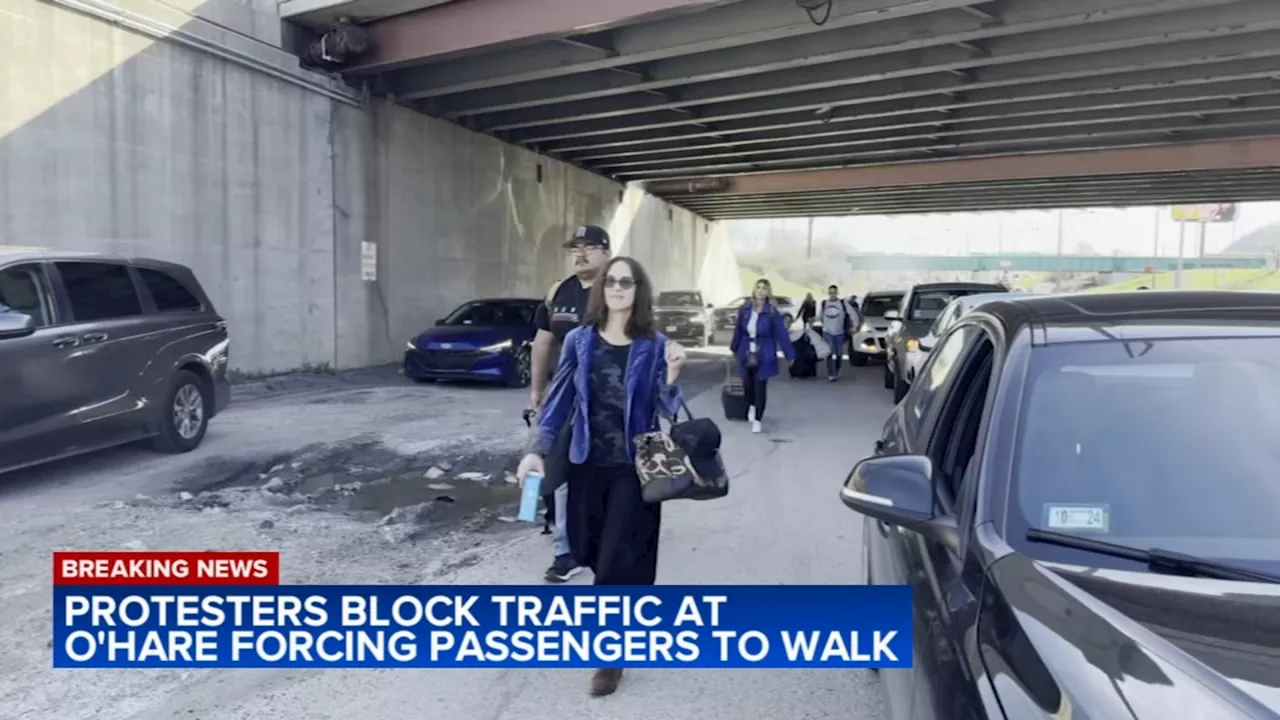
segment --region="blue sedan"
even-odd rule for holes
[[[512,387],[527,387],[531,377],[530,349],[536,331],[535,314],[540,299],[514,298],[472,300],[463,304],[429,329],[409,341],[404,358],[404,375],[418,382],[429,382],[441,379],[460,379],[501,382]]]

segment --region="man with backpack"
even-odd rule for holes
[[[557,353],[569,331],[579,326],[586,311],[591,287],[600,271],[611,257],[610,238],[606,230],[597,225],[579,226],[565,245],[573,264],[573,274],[551,288],[544,303],[539,305],[535,320],[538,329],[531,348],[531,388],[529,408],[536,413],[541,407],[556,361]],[[564,583],[582,570],[571,555],[567,529],[567,509],[568,487],[563,478],[546,477],[545,481],[555,487],[552,495],[543,497],[554,519],[554,559],[544,576],[547,582]]]
[[[830,285],[828,289],[828,298],[823,301],[820,313],[822,322],[824,339],[832,350],[827,358],[828,382],[835,382],[839,375],[846,344],[846,340],[861,323],[858,309],[839,296],[837,285]]]

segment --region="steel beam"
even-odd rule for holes
[[[610,97],[625,93],[660,91],[683,85],[738,79],[732,87],[745,86],[748,93],[754,88],[750,76],[898,52],[963,43],[980,55],[982,49],[972,45],[975,41],[1033,31],[1058,29],[1081,23],[1092,23],[1210,5],[1219,7],[1230,0],[1090,0],[1073,4],[1045,3],[1040,0],[1013,0],[1002,7],[1002,22],[996,23],[965,14],[959,8],[892,19],[877,18],[873,24],[850,24],[845,27],[823,26],[822,32],[650,62],[645,67],[645,80],[624,89],[599,72],[574,76],[579,82],[564,84],[553,81],[539,81],[448,96],[443,107],[447,118],[486,114]],[[723,32],[723,28],[708,28],[708,32]],[[782,11],[781,3],[776,3],[773,12]]]
[[[1270,83],[1280,72],[1280,57],[1265,57],[1236,62],[1220,62],[1148,71],[1134,71],[1072,79],[1037,85],[969,91],[962,95],[940,94],[910,99],[903,103],[860,107],[816,117],[811,111],[779,116],[763,124],[749,119],[718,123],[714,131],[688,128],[679,133],[662,130],[646,130],[606,139],[575,139],[539,144],[544,150],[581,159],[640,155],[687,148],[695,152],[704,147],[731,147],[737,144],[769,139],[787,139],[811,132],[839,132],[846,127],[858,127],[859,121],[899,117],[929,112],[941,115],[977,108],[987,108],[990,113],[999,113],[1002,105],[1041,102],[1070,102],[1124,105],[1127,97],[1137,93],[1159,94],[1165,92],[1176,99],[1178,91],[1211,96],[1213,87],[1234,87],[1236,82]],[[884,84],[883,92],[895,95],[909,87],[904,80]],[[709,142],[689,144],[700,140]]]
[[[1271,137],[1215,142],[1181,143],[1161,146],[1112,149],[1090,152],[1045,153],[980,159],[945,160],[796,172],[766,173],[728,177],[723,191],[698,196],[731,193],[769,193],[989,181],[1218,170],[1280,167],[1280,134]],[[646,190],[656,195],[676,194],[689,186],[687,182],[645,183]]]
[[[1273,85],[1257,95],[1227,94],[1218,98],[1189,102],[1155,103],[1130,109],[1110,107],[1078,110],[1073,112],[1045,110],[1029,114],[995,114],[937,117],[916,122],[846,131],[837,137],[826,136],[799,138],[769,146],[741,146],[720,152],[695,153],[682,150],[640,159],[627,159],[591,163],[594,169],[606,173],[629,172],[692,167],[718,161],[736,160],[746,165],[755,163],[744,158],[766,159],[783,155],[800,157],[815,152],[828,153],[857,152],[857,148],[890,142],[923,141],[940,137],[957,138],[1001,132],[1102,126],[1113,123],[1130,123],[1142,121],[1166,121],[1177,118],[1184,120],[1233,115],[1239,116],[1261,112],[1280,113],[1280,86]]]
[[[1280,16],[1271,0],[1248,0],[1232,8],[1200,8],[1148,18],[1139,12],[1170,6],[1170,1],[1132,5],[1119,0],[1090,0],[1097,5],[1121,5],[1109,12],[1096,12],[1060,4],[1047,5],[1060,13],[1050,19],[1029,20],[1018,28],[1053,27],[995,37],[983,42],[983,53],[978,54],[964,45],[946,44],[920,48],[926,41],[884,42],[876,26],[854,28],[827,37],[841,41],[834,56],[841,60],[819,64],[813,53],[801,45],[790,49],[792,63],[804,66],[804,73],[779,71],[708,82],[667,92],[672,97],[630,95],[580,102],[564,102],[528,110],[517,110],[475,117],[477,126],[502,131],[612,118],[707,106],[703,114],[718,115],[717,107],[758,99],[786,101],[800,93],[830,91],[879,79],[915,77],[1089,54],[1280,29]],[[753,68],[762,63],[755,52],[756,60],[740,59],[735,68]],[[861,32],[861,37],[841,40],[849,32]],[[1116,14],[1140,15],[1114,20]],[[1043,18],[1046,5],[1037,4]]]
[[[575,74],[648,63],[684,55],[711,52],[784,38],[796,38],[855,25],[994,1],[990,0],[835,0],[831,18],[822,26],[815,25],[806,13],[791,0],[742,0],[726,7],[622,27],[607,35],[611,55],[565,66],[538,46],[496,53],[479,64],[465,58],[399,74],[389,82],[405,97],[419,98],[440,96],[494,87],[521,85]],[[523,0],[534,9],[547,0]]]
[[[1208,116],[1203,119],[1175,117],[1164,120],[1139,120],[1080,127],[1068,132],[1058,131],[1060,126],[1050,124],[1027,130],[987,133],[988,137],[966,137],[959,141],[948,140],[946,132],[927,135],[920,140],[890,136],[876,140],[879,148],[858,148],[840,153],[821,150],[802,153],[791,153],[789,157],[675,166],[658,169],[651,168],[616,171],[609,174],[623,181],[692,177],[743,171],[802,170],[816,165],[862,165],[899,159],[935,157],[939,155],[964,156],[1025,147],[1028,151],[1062,150],[1086,146],[1108,145],[1128,139],[1158,139],[1194,136],[1204,140],[1211,139],[1224,140],[1238,137],[1280,133],[1280,111],[1273,108],[1255,113],[1226,116]]]
[[[1147,36],[1149,46],[1104,51],[1086,46],[1075,46],[1017,54],[1017,61],[1001,57],[1001,63],[972,72],[968,78],[941,74],[950,63],[932,64],[928,59],[890,56],[862,63],[862,75],[846,76],[843,84],[868,85],[853,91],[848,88],[805,90],[762,98],[698,106],[694,116],[669,110],[591,120],[581,116],[552,125],[540,125],[514,133],[521,142],[538,143],[692,125],[707,124],[803,112],[832,111],[870,102],[964,92],[1034,83],[1067,80],[1116,73],[1154,70],[1250,59],[1280,57],[1280,23],[1280,17],[1276,17],[1261,31],[1236,27],[1222,29],[1217,37],[1175,43],[1181,38],[1166,34]],[[888,94],[876,85],[896,78],[902,83],[900,91]],[[805,75],[790,78],[795,87],[807,87]],[[960,61],[954,49],[938,48],[940,52],[952,54],[951,61]]]
[[[699,10],[730,3],[735,0],[571,0],[456,0],[447,3],[374,21],[364,25],[374,42],[374,53],[350,71],[357,73],[388,69],[435,59],[440,59],[512,43],[526,42],[536,38],[552,38],[605,29],[651,17]]]

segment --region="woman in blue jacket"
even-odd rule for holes
[[[748,417],[754,433],[762,432],[762,421],[767,400],[767,381],[780,372],[777,355],[780,348],[789,361],[794,361],[796,356],[785,324],[773,301],[771,283],[762,277],[754,287],[752,302],[744,304],[739,310],[730,347],[736,358],[748,405]]]
[[[572,422],[569,454],[567,518],[571,550],[576,562],[593,570],[596,585],[654,585],[662,505],[644,503],[636,467],[634,437],[656,428],[659,415],[672,420],[683,401],[675,382],[686,357],[682,347],[654,330],[653,287],[644,269],[633,258],[616,257],[605,266],[601,282],[593,283],[583,324],[566,335],[560,361],[535,428],[532,451],[522,459],[517,474],[522,483],[529,471],[544,473],[544,460],[565,422]],[[607,668],[596,671],[590,686],[593,696],[614,693],[622,675],[621,668]]]

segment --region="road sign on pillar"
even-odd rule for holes
[[[1234,203],[1219,203],[1215,204],[1179,205],[1172,206],[1172,216],[1175,221],[1186,222],[1229,222],[1234,219],[1236,208]]]

